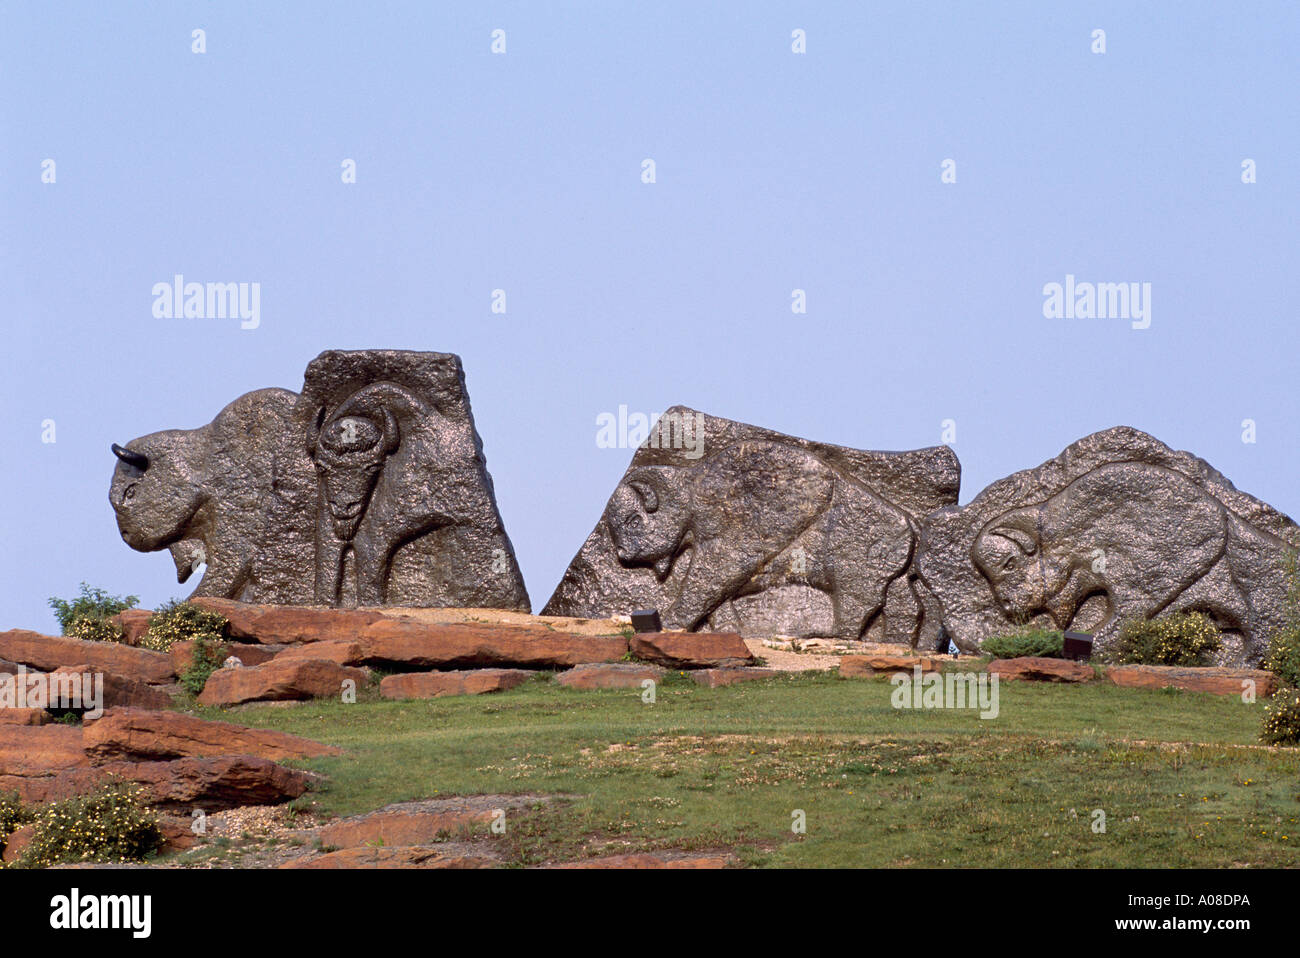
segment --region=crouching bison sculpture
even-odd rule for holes
[[[1219,657],[1224,664],[1255,665],[1262,659],[1270,633],[1284,624],[1289,562],[1300,542],[1300,530],[1292,520],[1240,491],[1203,461],[1129,427],[1119,427],[1079,440],[1053,461],[994,483],[965,507],[941,509],[924,520],[918,570],[941,603],[946,627],[960,647],[974,652],[985,637],[1028,623],[1093,632],[1095,647],[1103,650],[1115,640],[1125,620],[1196,610],[1211,616],[1225,637]]]
[[[669,629],[736,628],[746,634],[828,635],[934,646],[939,639],[937,609],[912,569],[918,516],[955,498],[960,473],[955,456],[945,447],[906,453],[874,453],[814,443],[677,407],[664,414],[659,424],[699,424],[690,444],[668,442],[674,431],[657,428],[636,453],[597,526],[575,558],[544,612],[559,615],[601,616],[654,605]]]
[[[468,606],[529,610],[529,602],[510,542],[503,527],[470,409],[459,357],[449,354],[370,350],[324,353],[308,366],[301,395],[282,389],[257,390],[232,402],[206,427],[153,433],[112,449],[119,460],[109,492],[124,542],[139,551],[171,550],[181,582],[200,564],[207,568],[194,594],[282,604]]]

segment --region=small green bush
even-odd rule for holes
[[[982,643],[981,648],[984,653],[999,659],[1025,657],[1029,656],[1058,658],[1063,655],[1063,632],[1038,629],[1026,629],[1012,634],[991,636]]]
[[[228,622],[224,617],[201,607],[177,600],[172,600],[163,605],[151,615],[146,633],[142,637],[140,643],[141,647],[164,652],[169,650],[178,641],[192,641],[204,638],[220,642],[226,635]]]
[[[220,636],[208,635],[200,635],[193,640],[192,659],[191,666],[179,676],[179,683],[194,696],[201,694],[210,675],[221,667],[227,655],[227,650]]]
[[[1293,688],[1282,688],[1264,705],[1264,716],[1260,737],[1264,743],[1278,745],[1300,745],[1300,690]]]
[[[1268,650],[1263,661],[1263,668],[1274,673],[1285,686],[1300,687],[1300,576],[1297,572],[1297,560],[1294,553],[1287,556],[1288,593],[1284,609],[1286,624],[1270,636]]]
[[[1124,622],[1110,658],[1116,663],[1179,666],[1198,666],[1207,664],[1210,656],[1219,649],[1221,642],[1219,630],[1211,618],[1200,612],[1188,612],[1162,616],[1152,620],[1132,619]]]
[[[37,811],[33,818],[34,829],[31,842],[19,857],[18,864],[23,867],[43,867],[56,864],[86,862],[122,863],[141,860],[159,847],[163,839],[157,815],[143,805],[144,790],[138,786],[114,782],[89,795],[51,804]]]
[[[122,641],[123,630],[109,621],[112,616],[136,606],[140,600],[135,596],[112,596],[104,590],[90,587],[87,583],[81,582],[79,596],[71,600],[52,597],[48,600],[62,631],[63,635],[93,641]]]

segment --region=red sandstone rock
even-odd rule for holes
[[[754,656],[738,633],[659,632],[655,633],[637,633],[629,640],[629,648],[633,656],[668,668],[681,669],[736,667],[753,664]]]
[[[86,665],[98,670],[145,682],[159,684],[171,681],[173,674],[170,658],[165,654],[113,642],[85,641],[71,638],[48,636],[25,630],[0,631],[0,657],[38,670],[49,671],[62,667]]]
[[[313,776],[300,770],[287,768],[269,760],[252,756],[214,756],[153,762],[117,762],[99,766],[65,769],[49,776],[39,777],[0,776],[0,789],[16,790],[25,802],[51,802],[92,793],[111,780],[138,784],[143,788],[145,803],[174,808],[185,814],[197,807],[208,811],[242,806],[275,804],[301,796],[308,788]]]
[[[149,610],[139,609],[129,609],[110,617],[109,621],[120,626],[123,630],[125,643],[131,646],[137,646],[148,629],[149,620],[153,613]]]
[[[52,720],[52,716],[43,708],[29,708],[8,707],[0,709],[0,725],[36,726],[49,724]]]
[[[251,701],[297,700],[315,698],[329,698],[341,695],[345,682],[351,681],[358,687],[366,681],[367,673],[363,670],[344,667],[330,661],[315,659],[281,661],[277,658],[258,666],[217,670],[210,676],[198,701],[204,705],[227,705]]]
[[[35,829],[34,825],[26,825],[20,827],[3,839],[4,843],[3,854],[0,858],[6,864],[15,862],[30,843],[34,835]]]
[[[615,663],[611,664],[589,664],[579,665],[556,676],[556,682],[567,687],[588,690],[622,688],[641,688],[644,680],[661,681],[667,670],[655,665],[637,663]]]
[[[1133,665],[1107,666],[1105,674],[1110,681],[1119,686],[1157,689],[1165,687],[1174,687],[1192,691],[1223,695],[1242,695],[1246,682],[1254,682],[1256,697],[1271,697],[1277,689],[1277,680],[1273,673],[1261,670],[1230,668],[1203,668]]]
[[[532,671],[515,669],[483,669],[462,671],[407,673],[387,676],[380,681],[380,695],[389,699],[423,699],[454,695],[481,694],[506,690],[518,686],[537,673]]]
[[[231,723],[205,720],[178,712],[124,708],[110,710],[101,718],[83,726],[83,748],[96,764],[118,760],[155,760],[222,755],[251,755],[273,760],[299,759],[341,754],[339,748],[278,731],[251,728]]]
[[[368,625],[386,619],[382,613],[362,610],[248,604],[226,599],[196,596],[191,602],[228,619],[230,638],[247,639],[264,644],[272,644],[355,639]]]
[[[238,657],[244,666],[256,666],[271,660],[285,646],[278,646],[233,642],[222,642],[218,650],[221,662],[230,656]],[[172,645],[169,652],[175,674],[179,677],[193,665],[194,641],[179,641]]]
[[[88,760],[83,748],[83,730],[80,726],[57,724],[42,725],[0,725],[0,776],[52,775],[59,770],[87,766]]]
[[[362,664],[366,657],[360,642],[351,640],[324,640],[320,641],[289,646],[274,656],[280,662],[312,658],[332,661],[340,665],[354,666]]]
[[[987,671],[1009,681],[1024,680],[1072,683],[1089,682],[1096,678],[1095,670],[1085,663],[1066,659],[1030,656],[995,660],[988,665]]]
[[[839,671],[840,677],[869,677],[885,673],[902,672],[913,673],[914,668],[919,665],[923,672],[939,672],[941,667],[937,661],[928,657],[884,654],[867,654],[865,655],[846,655],[841,657]]]
[[[61,667],[50,674],[51,694],[59,687],[53,684],[70,679],[79,685],[83,704],[86,700],[85,692],[89,689],[93,693],[93,684],[88,687],[83,676],[91,676],[91,683],[96,683],[96,676],[102,676],[100,708],[123,707],[136,707],[148,709],[166,709],[172,705],[172,697],[160,688],[135,679],[97,670],[89,665]]]
[[[369,664],[393,663],[424,668],[460,668],[480,666],[514,666],[532,668],[563,668],[585,663],[617,661],[627,654],[627,639],[622,636],[592,636],[561,632],[541,626],[512,626],[475,623],[429,623],[391,618],[368,626],[360,638]]]

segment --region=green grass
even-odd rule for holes
[[[1300,750],[1255,748],[1262,707],[1230,697],[1092,686],[1002,683],[999,718],[982,722],[974,711],[893,709],[889,682],[808,674],[710,690],[675,675],[659,687],[656,704],[642,704],[640,690],[578,691],[539,681],[496,695],[391,703],[367,694],[355,705],[332,703],[200,714],[285,731],[340,745],[346,755],[303,764],[327,774],[328,785],[310,796],[321,812],[352,815],[398,801],[466,794],[543,794],[563,797],[511,820],[498,848],[517,865],[578,858],[588,854],[663,849],[731,849],[744,864],[775,866],[935,866],[1071,867],[1294,866],[1300,863]],[[806,834],[790,831],[795,809],[806,813]],[[1094,834],[1092,812],[1106,812],[1106,833]]]

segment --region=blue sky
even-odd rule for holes
[[[9,2],[0,16],[0,271],[6,316],[0,375],[5,547],[0,554],[0,627],[55,628],[46,597],[73,594],[81,580],[155,603],[183,594],[167,554],[135,554],[120,541],[106,494],[114,462],[107,446],[162,428],[200,426],[239,393],[270,385],[299,389],[305,364],[325,348],[388,347],[459,353],[501,508],[536,609],[543,606],[625,468],[632,450],[598,448],[596,416],[619,408],[655,413],[675,403],[814,439],[882,450],[937,444],[944,420],[954,420],[965,502],[998,477],[1039,463],[1091,431],[1126,423],[1204,457],[1241,488],[1293,515],[1300,514],[1295,263],[1300,212],[1300,8],[1291,3],[826,3],[50,4]],[[1042,287],[1070,273],[1080,281],[1151,283],[1151,328],[1138,331],[1123,319],[1045,319]],[[180,273],[194,281],[260,283],[261,323],[153,317],[151,287]],[[807,313],[791,313],[792,289],[806,290]],[[506,314],[490,311],[492,290],[506,290]],[[791,52],[792,30],[806,31],[807,53]],[[491,53],[492,30],[505,30],[506,54]],[[1257,183],[1241,183],[1244,159],[1256,161]],[[356,160],[356,184],[341,182],[343,160]],[[943,160],[956,161],[957,182],[940,182]],[[191,52],[193,29],[206,31],[206,53]],[[642,183],[643,159],[656,161],[656,183]],[[1096,28],[1106,31],[1106,53],[1090,52]],[[1256,442],[1242,442],[1242,420],[1255,421]],[[55,183],[41,182],[44,160],[55,160]]]

